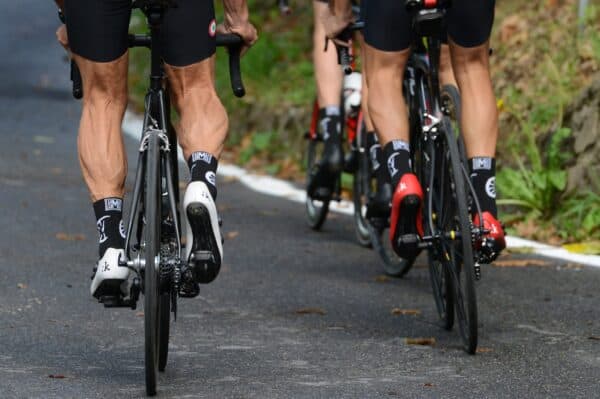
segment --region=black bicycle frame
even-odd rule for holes
[[[131,260],[131,239],[134,228],[139,227],[136,236],[137,242],[133,249],[138,250],[141,242],[141,213],[144,209],[139,209],[143,192],[143,178],[147,162],[159,162],[160,166],[163,197],[166,195],[168,199],[168,211],[172,213],[177,247],[177,256],[181,257],[181,241],[177,207],[177,197],[173,179],[177,177],[177,139],[170,123],[169,95],[164,86],[164,71],[162,63],[159,34],[164,11],[158,7],[144,10],[146,14],[150,31],[150,36],[130,36],[130,47],[149,47],[151,54],[150,88],[145,98],[145,113],[143,123],[143,131],[139,149],[139,158],[136,173],[132,202],[129,218],[125,245],[127,258]],[[161,144],[160,159],[149,159],[145,151],[145,146],[150,135],[157,135]]]

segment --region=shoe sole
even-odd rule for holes
[[[93,295],[95,298],[99,299],[103,297],[121,297],[124,295],[121,291],[121,286],[124,280],[118,279],[104,279],[100,284],[95,291]]]
[[[208,209],[201,203],[191,203],[186,207],[186,212],[191,229],[194,233],[192,247],[188,263],[192,266],[195,278],[198,283],[206,284],[212,282],[217,276],[220,270],[221,260],[218,244],[215,239],[215,235],[212,229],[212,225]],[[205,253],[210,251],[211,257],[202,256],[200,260],[193,261],[194,253]]]
[[[416,225],[418,215],[418,211],[421,205],[421,199],[416,195],[409,195],[403,199],[400,205],[401,212],[393,241],[394,250],[398,256],[404,259],[412,259],[416,257],[420,251],[418,246],[421,240],[417,230]]]

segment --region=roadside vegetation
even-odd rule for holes
[[[574,133],[564,119],[573,100],[585,88],[600,78],[600,0],[591,0],[584,21],[577,20],[577,0],[546,0],[535,2],[508,0],[497,3],[497,16],[492,41],[494,52],[492,57],[493,75],[500,113],[501,133],[498,150],[499,165],[498,184],[504,219],[511,233],[556,244],[585,243],[576,247],[577,251],[600,252],[600,192],[592,187],[582,188],[569,181],[568,166],[573,164],[575,155],[572,147]],[[217,85],[223,101],[230,113],[231,129],[225,159],[251,168],[260,172],[298,181],[302,179],[303,135],[309,124],[312,103],[315,91],[311,58],[312,42],[311,36],[312,14],[309,3],[297,1],[291,16],[280,16],[274,1],[249,0],[253,22],[259,27],[260,39],[242,61],[243,76],[248,95],[240,100],[231,95],[226,55],[222,49],[218,50],[217,65]],[[132,73],[130,81],[133,103],[139,108],[146,85],[147,53],[137,49],[132,56]],[[134,29],[143,30],[144,22],[140,15],[133,20]]]

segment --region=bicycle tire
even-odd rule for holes
[[[159,297],[158,275],[160,244],[160,229],[161,219],[160,206],[159,165],[160,149],[157,135],[153,134],[149,136],[146,152],[146,172],[144,214],[145,231],[144,236],[144,314],[145,348],[145,361],[146,391],[148,396],[154,396],[156,392],[156,384],[157,380],[159,333],[158,328],[159,306],[158,295]]]
[[[321,229],[326,220],[331,199],[316,200],[311,198],[307,193],[305,204],[307,219],[309,225],[312,229],[317,231]],[[309,138],[306,153],[307,164],[306,175],[306,184],[307,188],[311,178],[314,174],[317,167],[317,148],[319,145],[324,146],[322,142]]]
[[[168,357],[168,351],[170,328],[170,304],[171,298],[169,292],[165,293],[162,293],[159,298],[159,307],[158,318],[159,330],[158,337],[159,335],[158,368],[158,372],[164,372],[166,368]]]
[[[366,142],[366,133],[364,128],[361,128],[357,135],[358,136],[357,145],[361,148],[355,149],[358,162],[358,166],[355,171],[353,177],[353,194],[354,216],[355,236],[359,244],[364,247],[368,248],[372,247],[371,233],[369,229],[369,223],[366,217],[368,200],[371,196],[372,181],[370,165],[368,155],[368,151],[365,146]]]
[[[370,225],[371,241],[375,250],[383,262],[383,269],[386,275],[397,278],[401,278],[409,272],[415,261],[416,257],[409,259],[400,258],[394,251],[389,240],[389,221],[380,219],[371,221]]]
[[[444,239],[446,257],[449,262],[449,268],[452,280],[456,316],[459,331],[465,351],[470,354],[475,354],[478,340],[478,321],[474,269],[474,261],[472,239],[471,221],[469,216],[465,177],[462,171],[463,167],[458,147],[458,141],[449,119],[444,117],[444,136],[449,164],[449,179],[444,179],[453,193],[452,201],[455,206],[457,234],[458,240],[449,241]],[[460,241],[459,245],[455,245],[455,241]]]
[[[446,151],[442,141],[427,140],[428,145],[426,149],[421,145],[421,151],[429,152],[424,158],[427,162],[419,159],[420,179],[428,194],[425,208],[423,225],[425,230],[425,234],[430,236],[446,230],[446,215],[450,212],[446,209],[451,203],[446,200],[448,187],[445,183],[445,165],[437,160],[442,160]],[[443,251],[436,245],[429,247],[427,252],[429,276],[437,312],[442,327],[447,330],[451,330],[454,324],[454,300],[452,280],[450,273],[449,266],[444,258]]]

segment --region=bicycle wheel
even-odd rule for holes
[[[165,371],[168,358],[168,351],[170,328],[170,305],[171,297],[169,292],[161,293],[159,298],[158,325],[159,325],[158,332],[159,340],[158,349],[159,347],[158,356],[158,371],[163,372]]]
[[[446,205],[443,216],[441,246],[443,258],[448,266],[452,281],[456,315],[460,334],[464,348],[469,354],[474,354],[477,346],[478,334],[476,296],[474,282],[474,262],[472,240],[471,222],[468,209],[465,177],[462,171],[462,165],[457,142],[457,137],[448,118],[444,117],[444,145],[446,149],[442,167],[447,171],[447,177],[443,180],[447,197],[445,199]]]
[[[371,240],[373,247],[383,262],[383,268],[385,273],[390,276],[400,278],[404,276],[412,267],[416,258],[406,259],[399,257],[393,250],[389,237],[389,223],[388,219],[379,218],[370,220],[370,226]]]
[[[433,141],[428,140],[420,145],[424,157],[417,157],[420,179],[427,193],[424,209],[424,229],[426,235],[431,236],[445,232],[448,227],[448,219],[453,217],[453,212],[448,206],[452,204],[446,200],[449,196],[448,190],[449,186],[444,182],[448,179],[444,158],[447,150],[442,140]],[[450,330],[454,323],[454,300],[452,279],[443,246],[432,245],[428,250],[428,266],[433,295],[440,321],[443,328]],[[423,144],[427,144],[426,148]]]
[[[320,230],[327,217],[331,198],[314,199],[307,195],[306,200],[306,208],[307,220],[310,227],[315,230]],[[307,166],[306,172],[307,176],[306,186],[308,187],[311,178],[315,175],[318,168],[318,160],[321,159],[324,146],[323,142],[315,139],[309,138],[306,152]]]
[[[370,163],[366,146],[366,131],[362,127],[357,135],[357,144],[358,148],[354,150],[358,160],[358,166],[355,171],[353,177],[353,193],[354,215],[355,235],[360,245],[368,248],[372,247],[370,230],[369,229],[369,223],[366,217],[368,201],[372,193],[372,181]]]
[[[145,339],[145,367],[147,395],[152,396],[156,394],[156,382],[157,378],[159,333],[158,327],[159,311],[159,295],[158,276],[160,261],[160,227],[161,221],[160,204],[159,165],[160,149],[157,135],[153,134],[149,136],[146,154],[146,186],[144,210],[144,221],[145,225],[144,238],[144,317]]]

